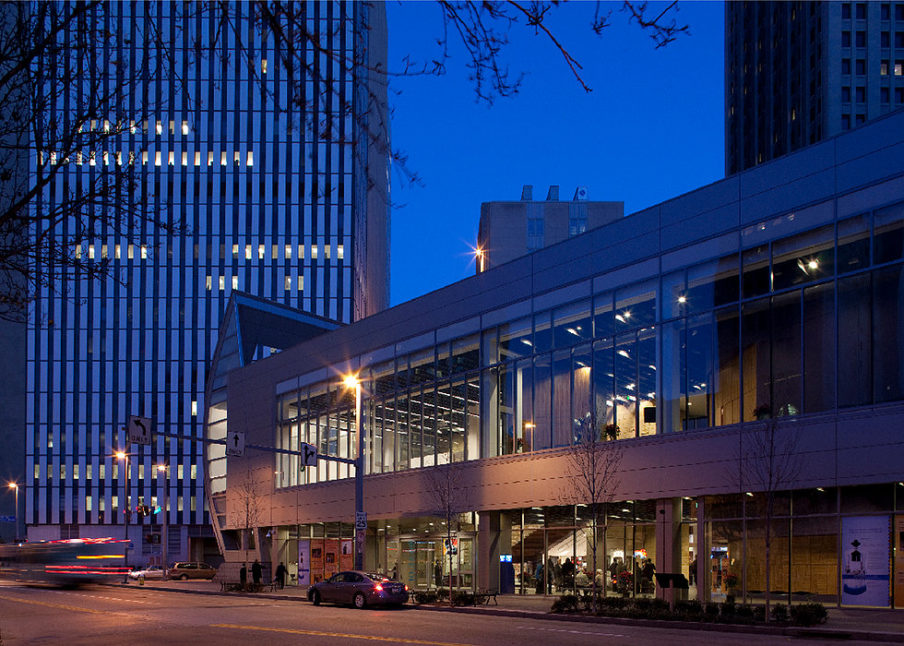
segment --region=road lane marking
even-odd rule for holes
[[[246,630],[301,635],[339,638],[346,639],[355,639],[384,642],[407,644],[413,644],[425,646],[473,646],[468,644],[413,639],[394,637],[387,637],[368,635],[328,632],[298,629],[286,629],[234,624],[211,624],[212,628],[225,628],[239,630]]]
[[[30,600],[12,597],[4,595],[0,595],[0,600],[15,602],[34,605],[57,609],[61,609],[94,614],[109,614],[109,611],[105,610],[99,610],[74,606]]]

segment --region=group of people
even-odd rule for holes
[[[568,556],[561,563],[557,557],[551,557],[545,562],[539,560],[533,573],[536,593],[541,594],[545,592],[550,594],[573,589],[586,589],[595,586],[601,590],[609,589],[620,590],[627,584],[637,593],[653,592],[654,584],[655,565],[651,559],[642,559],[635,563],[632,572],[621,557],[614,557],[605,571],[601,568],[593,572],[591,568],[578,564]],[[623,576],[623,572],[629,572],[630,576]]]
[[[285,586],[286,578],[288,571],[284,563],[280,562],[275,572],[274,579],[274,583],[282,590]],[[263,567],[256,558],[251,567],[253,585],[257,587],[261,585],[263,574]],[[247,584],[247,566],[244,562],[239,572],[240,585],[243,589]]]

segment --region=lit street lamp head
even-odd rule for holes
[[[125,459],[127,454],[125,452],[119,451],[114,454],[114,456],[118,459]]]
[[[343,383],[346,387],[351,389],[359,387],[361,383],[356,374],[351,374],[344,377]]]

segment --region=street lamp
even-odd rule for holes
[[[364,547],[366,530],[359,528],[359,519],[363,518],[364,511],[363,490],[364,464],[364,434],[361,422],[362,418],[361,401],[361,381],[356,374],[349,374],[343,378],[343,383],[346,387],[355,391],[355,422],[357,437],[357,454],[355,464],[355,570],[364,570]]]
[[[128,575],[129,567],[128,563],[129,549],[129,525],[131,512],[131,508],[128,501],[129,483],[129,472],[128,453],[122,451],[118,451],[113,455],[117,459],[123,461],[123,467],[125,471],[125,475],[123,483],[123,499],[125,518],[125,554],[124,558],[125,562],[126,575],[124,581],[126,584],[128,581]]]
[[[167,471],[168,465],[160,463],[157,467],[158,476],[163,476],[163,503],[161,512],[163,517],[161,539],[162,559],[163,575],[165,580],[167,578],[168,564],[168,484]],[[160,488],[158,478],[158,489]]]
[[[529,451],[533,452],[534,448],[533,442],[534,436],[534,430],[536,426],[533,422],[524,422],[524,428],[530,431],[530,440]]]
[[[19,487],[18,483],[14,482],[9,482],[8,485],[9,488],[14,490],[15,498],[14,526],[14,541],[18,543],[18,497]]]

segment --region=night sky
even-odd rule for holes
[[[559,184],[561,199],[571,199],[577,186],[587,186],[591,200],[624,200],[626,215],[720,179],[724,176],[723,62],[724,54],[723,4],[719,2],[681,2],[677,19],[690,25],[690,34],[660,49],[611,2],[612,24],[598,37],[590,28],[595,3],[571,2],[550,12],[547,23],[583,67],[584,78],[593,91],[586,94],[551,43],[522,25],[514,25],[505,59],[511,70],[527,73],[520,92],[514,97],[497,99],[492,106],[477,102],[461,48],[454,49],[446,77],[394,78],[390,90],[393,147],[409,156],[408,167],[422,178],[422,185],[412,186],[398,169],[392,175],[391,301],[398,304],[474,274],[474,263],[468,249],[475,245],[481,202],[520,199],[523,184],[533,184],[535,199],[544,199],[549,185]],[[435,39],[443,31],[439,8],[434,2],[388,2],[390,68],[399,70],[404,54],[419,61],[436,57]]]

